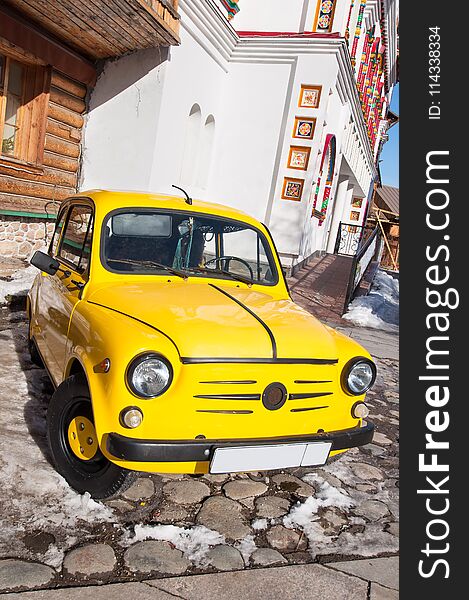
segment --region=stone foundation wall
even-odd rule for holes
[[[43,247],[50,242],[55,226],[55,222],[50,220],[33,218],[0,215],[0,255],[6,257],[13,257],[25,259],[29,258],[34,251]]]

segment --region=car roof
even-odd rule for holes
[[[188,204],[184,198],[179,196],[156,193],[116,190],[106,190],[96,189],[81,192],[66,199],[69,200],[84,198],[90,198],[95,204],[101,214],[106,214],[111,211],[116,209],[129,207],[158,208],[165,208],[175,210],[183,210],[189,212],[206,213],[244,221],[257,226],[259,222],[242,211],[233,208],[225,205],[193,199],[192,204]]]

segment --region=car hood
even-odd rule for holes
[[[278,299],[269,294],[267,287],[265,292],[225,284],[221,282],[214,285],[203,282],[177,281],[169,280],[163,283],[147,282],[110,284],[91,293],[87,300],[137,319],[161,331],[174,341],[182,357],[197,358],[303,358],[336,359],[337,350],[333,335],[315,318],[289,299]]]

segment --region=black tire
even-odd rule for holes
[[[86,379],[83,374],[75,374],[64,381],[57,389],[51,399],[47,413],[47,437],[54,465],[58,472],[64,477],[71,487],[81,494],[87,492],[95,499],[107,499],[123,491],[129,487],[136,477],[136,473],[122,468],[109,461],[99,449],[91,460],[82,460],[72,451],[68,439],[68,427],[73,418],[79,416],[87,417],[90,421],[94,423],[90,395]]]
[[[28,310],[28,317],[29,321],[28,332],[28,348],[30,356],[32,363],[39,367],[44,368],[43,362],[38,350],[35,342],[31,335],[31,319],[30,310]]]
[[[30,337],[28,337],[28,348],[30,356],[32,363],[39,367],[44,368],[44,365],[42,359],[36,346],[36,344],[34,340]]]

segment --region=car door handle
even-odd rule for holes
[[[80,281],[75,280],[71,280],[71,283],[75,285],[79,290],[83,289],[85,285],[86,284]]]

